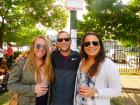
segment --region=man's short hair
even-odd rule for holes
[[[59,33],[58,31],[57,37],[58,39],[58,35],[62,33],[65,33],[69,35],[70,37],[70,34],[68,32],[64,31],[60,31]]]

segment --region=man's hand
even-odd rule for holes
[[[1,69],[0,67],[0,72],[3,73],[5,72],[5,69]]]

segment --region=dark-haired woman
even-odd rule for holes
[[[121,85],[119,73],[117,69],[117,67],[110,59],[106,58],[105,57],[105,53],[102,41],[99,36],[95,33],[87,33],[83,38],[83,39],[81,47],[81,54],[82,60],[79,66],[79,68],[77,74],[76,82],[75,87],[74,101],[74,105],[110,105],[110,98],[112,97],[116,97],[121,95]]]

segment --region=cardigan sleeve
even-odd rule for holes
[[[21,61],[18,62],[14,64],[9,76],[8,85],[8,90],[9,90],[13,93],[17,93],[21,95],[28,96],[34,96],[35,94],[34,89],[35,91],[35,85],[28,85],[22,84],[20,80],[21,80],[22,70],[23,72],[22,68],[23,70],[24,63]]]
[[[117,65],[115,64],[111,61],[107,62],[109,63],[105,63],[107,64],[105,69],[107,69],[106,72],[107,77],[106,75],[107,78],[106,79],[107,87],[106,88],[98,89],[98,90],[99,97],[111,97],[109,98],[113,97],[117,97],[121,95],[121,82],[119,72],[117,68]]]

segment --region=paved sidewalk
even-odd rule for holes
[[[140,76],[121,76],[121,80],[122,88],[129,88],[140,89]]]
[[[121,97],[119,98],[121,103],[124,103],[121,105],[140,105],[140,76],[121,76],[121,82],[123,90]]]

